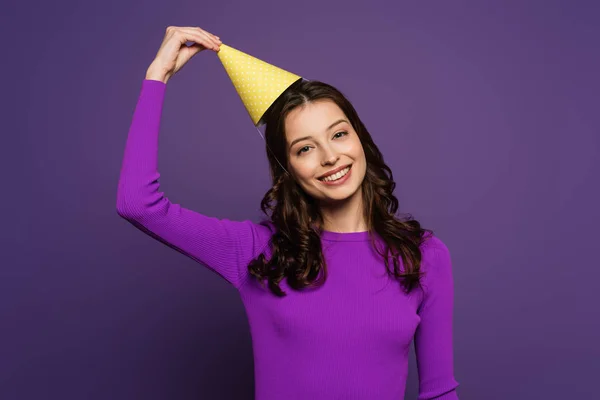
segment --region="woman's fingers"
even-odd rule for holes
[[[207,48],[210,48],[214,50],[218,50],[220,45],[222,44],[221,40],[214,35],[201,29],[201,28],[184,27],[180,29],[184,32],[190,37],[190,40],[201,44]]]

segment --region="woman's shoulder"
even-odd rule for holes
[[[427,230],[423,236],[423,240],[420,247],[422,251],[427,251],[429,252],[437,250],[438,251],[450,251],[444,241],[432,232]]]
[[[262,218],[257,222],[253,222],[254,228],[256,233],[265,244],[270,241],[277,230],[276,225],[269,219]]]
[[[420,247],[422,255],[422,266],[424,271],[431,270],[442,270],[451,268],[450,250],[444,241],[432,232],[427,232],[424,237],[424,239]]]

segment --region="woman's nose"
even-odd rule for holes
[[[323,166],[327,165],[331,165],[335,164],[339,157],[337,154],[329,149],[325,149],[324,152],[325,152],[323,156],[322,163]]]

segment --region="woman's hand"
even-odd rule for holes
[[[184,27],[168,26],[164,38],[155,58],[149,67],[146,74],[146,79],[157,80],[161,81],[165,83],[189,61],[196,54],[206,49],[210,49],[218,52],[222,43],[219,37],[201,29],[200,27]],[[190,46],[185,45],[189,41],[194,43]]]

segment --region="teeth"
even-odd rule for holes
[[[344,169],[335,174],[331,175],[328,176],[322,179],[324,181],[334,181],[341,178],[342,177],[349,171],[350,167],[348,167]]]

